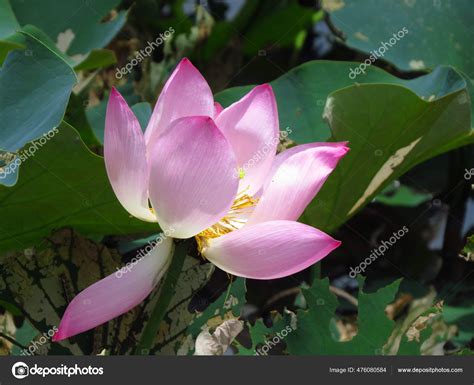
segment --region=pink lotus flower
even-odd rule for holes
[[[118,91],[112,89],[107,109],[104,146],[106,168],[114,192],[125,209],[134,216],[145,221],[156,222],[174,238],[196,238],[200,253],[219,268],[233,275],[257,279],[271,279],[287,276],[303,270],[323,258],[341,244],[319,230],[296,221],[320,189],[329,175],[348,150],[345,143],[313,143],[297,146],[276,155],[279,133],[278,112],[272,88],[268,85],[257,86],[240,100],[225,109],[215,102],[207,82],[189,60],[183,58],[165,85],[157,102],[144,135],[138,121]],[[61,340],[95,327],[133,308],[148,296],[166,270],[171,258],[173,243],[169,236],[123,276],[111,275],[87,288],[75,297],[66,310],[54,339]]]

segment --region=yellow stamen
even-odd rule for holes
[[[150,212],[154,215],[155,215],[155,211],[153,207],[152,206],[151,202],[148,198],[148,208]]]
[[[220,221],[195,236],[198,245],[198,249],[202,256],[203,250],[208,246],[209,240],[217,238],[234,230],[241,228],[245,223],[246,219],[242,214],[250,213],[258,201],[259,200],[246,194],[247,189],[238,194],[227,215],[223,217]]]

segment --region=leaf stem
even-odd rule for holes
[[[321,261],[318,262],[310,267],[310,274],[309,283],[310,287],[312,285],[314,280],[319,280],[322,278],[321,265]]]
[[[144,329],[139,342],[135,350],[135,354],[140,355],[148,355],[158,332],[161,323],[169,306],[174,293],[175,293],[175,287],[182,269],[185,258],[189,250],[190,240],[175,240],[175,248],[171,263],[164,279],[157,303],[156,304]]]

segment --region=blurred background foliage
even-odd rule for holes
[[[19,151],[57,126],[59,133],[0,184],[0,326],[1,354],[18,354],[34,344],[34,354],[132,354],[151,309],[159,297],[159,286],[144,304],[103,326],[61,344],[35,343],[58,322],[67,304],[75,294],[131,259],[159,229],[130,217],[118,203],[110,187],[101,156],[106,105],[110,88],[117,87],[145,127],[162,86],[178,61],[186,55],[206,77],[219,102],[228,107],[254,85],[269,82],[276,93],[281,129],[292,129],[282,148],[315,141],[349,141],[351,150],[300,219],[331,233],[344,244],[317,266],[282,280],[260,281],[231,277],[203,262],[197,253],[188,256],[174,297],[150,354],[193,354],[197,335],[203,330],[213,330],[226,320],[240,317],[245,327],[226,353],[252,354],[276,333],[289,326],[294,330],[268,354],[471,354],[474,344],[474,309],[473,244],[474,210],[472,189],[474,160],[472,123],[474,11],[470,0],[364,1],[316,0],[175,0],[65,0],[60,2],[32,0],[0,0],[0,166],[4,169],[19,156]],[[373,249],[405,225],[410,231],[364,272],[365,279],[349,277],[350,269],[368,257]],[[354,80],[348,74],[404,26],[409,33]],[[172,27],[173,34],[123,76],[117,78],[117,70],[126,67],[142,48]]]

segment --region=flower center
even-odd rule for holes
[[[203,231],[195,236],[200,254],[202,255],[204,250],[208,246],[209,240],[217,238],[234,230],[240,229],[247,221],[245,214],[250,214],[253,208],[257,203],[259,199],[249,196],[246,192],[247,189],[237,195],[237,196],[227,215],[223,217],[220,221]]]

